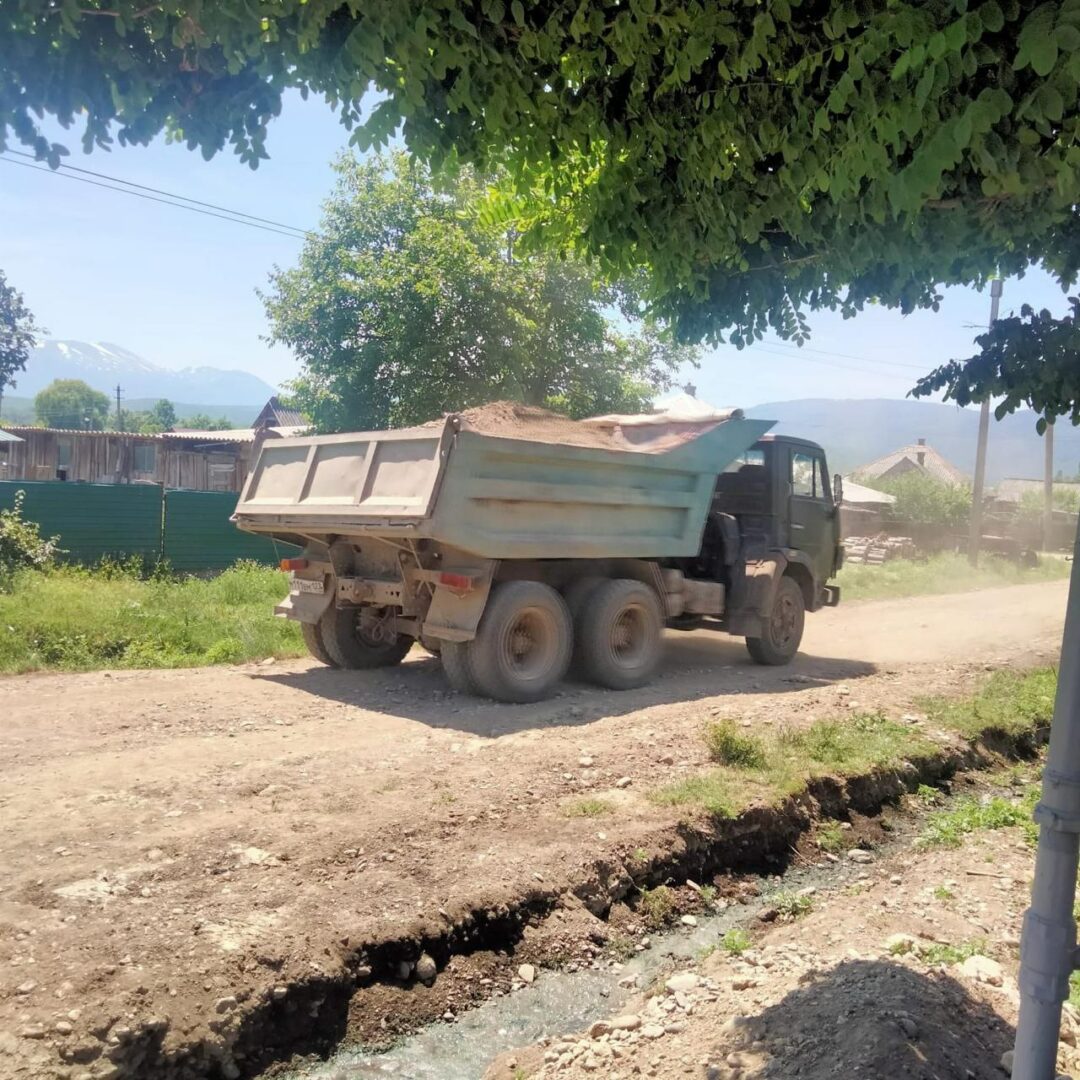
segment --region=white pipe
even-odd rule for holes
[[[1076,925],[1073,915],[1080,844],[1080,533],[1078,529],[1069,591],[1054,713],[1044,775],[1042,797],[1033,815],[1040,826],[1031,904],[1023,921],[1019,982],[1021,999],[1012,1073],[1013,1080],[1054,1080],[1062,1005],[1068,995],[1070,974],[1076,967]]]

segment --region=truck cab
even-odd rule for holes
[[[840,478],[830,481],[824,449],[807,439],[765,434],[719,473],[699,553],[694,559],[671,562],[690,579],[717,581],[725,587],[726,602],[722,616],[679,618],[669,623],[677,628],[692,629],[717,623],[726,632],[745,637],[753,659],[764,664],[787,664],[799,649],[806,613],[840,603],[840,589],[828,583],[843,563],[839,520]]]

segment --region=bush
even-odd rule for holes
[[[971,490],[965,486],[946,484],[927,474],[913,471],[896,478],[875,480],[866,485],[894,496],[897,500],[891,509],[891,516],[897,523],[905,525],[936,525],[952,529],[964,527],[971,517]]]
[[[744,768],[761,768],[765,763],[765,752],[760,740],[752,736],[740,734],[731,720],[726,719],[709,723],[706,727],[704,737],[710,758],[717,763]]]
[[[45,569],[52,566],[58,551],[59,537],[42,539],[38,525],[23,519],[22,510],[25,494],[22,490],[15,493],[14,506],[10,509],[0,510],[0,588],[10,587],[12,577],[18,569]]]

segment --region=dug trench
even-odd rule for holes
[[[752,808],[731,820],[707,817],[655,832],[620,860],[605,856],[585,864],[572,882],[539,882],[515,903],[475,907],[460,913],[439,912],[445,925],[424,927],[404,938],[337,942],[336,973],[292,980],[259,997],[219,1001],[220,1017],[207,1025],[218,1037],[163,1051],[159,1028],[152,1022],[123,1033],[107,1056],[118,1077],[269,1077],[328,1055],[346,1043],[381,1048],[431,1022],[453,1022],[463,1011],[495,994],[510,993],[543,967],[579,969],[612,948],[626,947],[619,927],[639,916],[640,899],[658,886],[674,887],[672,905],[653,926],[701,908],[692,883],[710,881],[720,894],[738,897],[747,890],[745,875],[783,876],[815,827],[827,820],[844,822],[855,845],[870,848],[883,839],[880,812],[923,785],[940,786],[967,772],[999,766],[1005,760],[1031,760],[1049,731],[1038,728],[1017,735],[988,730],[972,743],[914,757],[897,768],[875,769],[849,777],[823,776],[812,779],[803,790],[773,806]]]

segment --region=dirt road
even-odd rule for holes
[[[648,801],[649,789],[705,767],[699,728],[711,714],[795,726],[853,705],[901,710],[922,693],[961,689],[986,667],[1054,654],[1059,640],[1066,585],[1056,582],[965,595],[850,605],[811,618],[803,656],[788,669],[755,668],[738,642],[706,634],[671,635],[664,673],[650,688],[618,695],[569,684],[560,698],[538,705],[506,707],[449,693],[434,660],[417,657],[391,673],[340,673],[302,662],[215,669],[27,676],[0,680],[0,815],[0,1077],[247,1076],[292,1045],[333,1045],[350,1024],[367,1031],[374,1017],[390,1030],[485,994],[484,986],[374,987],[352,997],[371,971],[455,934],[459,953],[494,946],[553,896],[606,894],[623,850],[681,843],[676,813]],[[599,793],[616,804],[617,814],[598,820],[565,814],[567,799]],[[255,1005],[275,1009],[272,1039],[249,1018]]]

